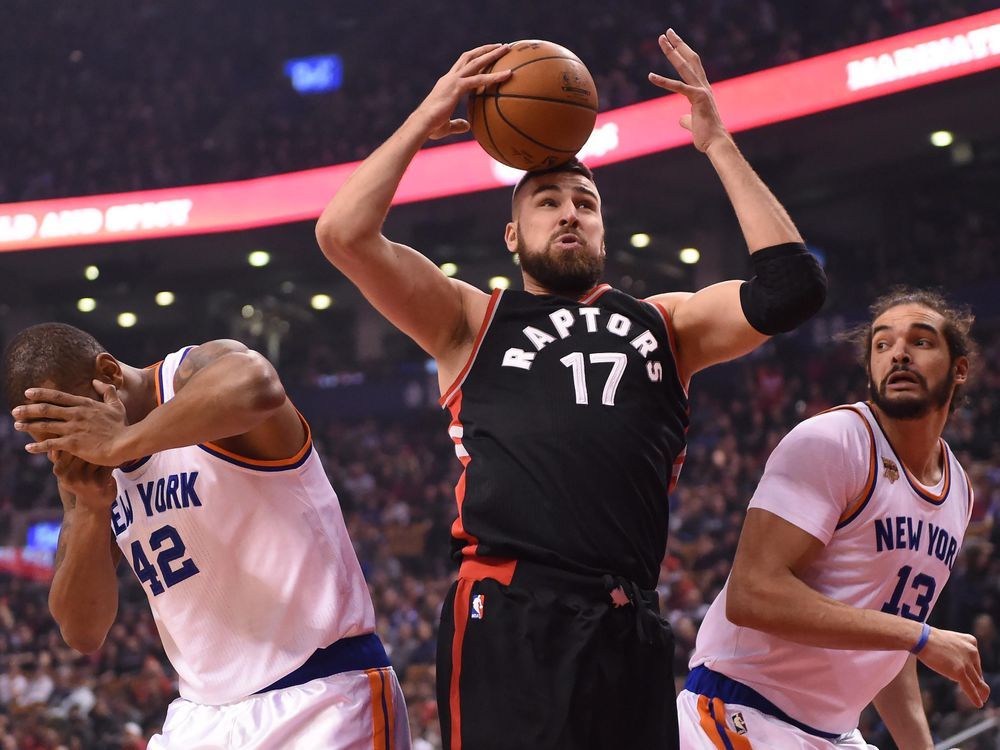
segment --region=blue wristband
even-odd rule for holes
[[[919,654],[928,642],[931,632],[931,628],[927,623],[923,623],[921,635],[918,641],[914,647],[910,649],[910,653],[915,654]]]

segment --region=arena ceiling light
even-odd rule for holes
[[[269,252],[262,250],[255,250],[248,254],[248,263],[253,267],[262,267],[266,266],[270,263],[271,257]]]
[[[651,242],[651,238],[649,234],[645,233],[636,233],[631,235],[630,240],[631,246],[635,248],[645,248],[649,246]]]
[[[930,143],[936,147],[942,148],[950,146],[954,141],[954,136],[952,132],[945,130],[938,130],[930,134]]]
[[[327,294],[320,293],[312,296],[310,303],[311,307],[316,310],[326,310],[332,305],[333,299]]]
[[[494,276],[489,279],[488,284],[490,289],[508,289],[510,286],[510,279],[505,276]]]
[[[249,319],[253,317],[255,313],[255,308],[249,304],[245,304],[241,309],[241,316],[245,319]]]
[[[117,322],[120,327],[125,328],[130,328],[136,325],[138,318],[133,312],[122,312],[117,317]]]
[[[687,247],[680,250],[679,254],[679,258],[682,263],[690,265],[695,264],[700,260],[700,254],[699,250],[693,247]]]
[[[448,277],[453,277],[457,274],[458,270],[457,264],[450,262],[445,262],[439,265],[441,271]]]
[[[85,278],[89,281],[94,281],[99,278],[100,272],[98,266],[94,265],[88,265],[84,270],[84,274]]]
[[[160,291],[155,296],[155,300],[156,304],[162,307],[168,306],[174,303],[175,299],[174,293],[170,291]]]
[[[77,308],[80,312],[87,313],[94,311],[96,309],[97,303],[95,298],[85,297],[79,299],[77,302]]]

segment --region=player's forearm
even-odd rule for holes
[[[49,608],[67,644],[81,653],[91,653],[100,648],[117,615],[118,601],[118,584],[111,549],[111,526],[109,517],[83,509],[77,509],[65,517],[61,533],[55,573],[49,593]]]
[[[794,242],[804,241],[784,208],[752,168],[731,139],[727,138],[713,143],[708,149],[707,154],[721,181],[733,206],[747,244],[751,253],[764,248]]]
[[[933,743],[922,701],[916,667],[916,658],[911,656],[902,670],[875,698],[873,703],[883,721],[889,730],[897,747],[918,750],[931,750]]]
[[[230,352],[216,359],[197,372],[172,399],[152,411],[142,420],[128,427],[123,438],[125,445],[120,452],[130,460],[173,448],[211,442],[245,433],[258,426],[285,404],[286,394],[277,374],[267,360],[255,352]]]
[[[335,264],[338,254],[347,253],[380,234],[382,226],[400,182],[408,166],[428,137],[431,125],[417,111],[412,114],[395,133],[366,159],[347,180],[330,201],[317,222],[316,235],[320,246],[326,256]]]
[[[737,570],[735,566],[728,585],[726,616],[734,624],[760,630],[800,644],[831,649],[860,650],[908,650],[918,643],[922,629],[921,623],[874,610],[855,608],[827,597],[811,588],[790,572],[785,575]]]

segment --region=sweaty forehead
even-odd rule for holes
[[[546,189],[555,191],[578,192],[585,192],[600,198],[595,184],[583,175],[569,172],[538,175],[528,180],[519,192],[519,196],[530,196]]]
[[[906,330],[914,325],[929,326],[940,332],[944,323],[944,317],[939,313],[922,305],[914,304],[904,304],[890,308],[880,315],[873,323],[873,330],[883,327],[887,327],[891,329]]]

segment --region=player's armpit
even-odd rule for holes
[[[734,359],[753,351],[769,338],[753,328],[743,312],[740,295],[741,280],[731,280],[712,285],[693,293],[668,293],[651,297],[648,301],[661,305],[670,317],[675,332],[678,355],[678,369],[683,381],[687,382],[693,374],[712,365]]]

